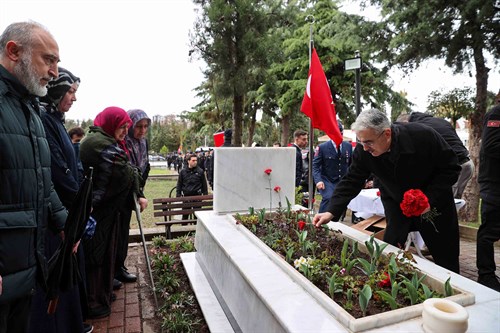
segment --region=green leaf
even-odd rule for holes
[[[417,304],[416,303],[418,298],[418,295],[417,290],[411,282],[407,281],[404,281],[401,283],[405,284],[408,295],[410,299],[411,305]]]
[[[425,299],[428,299],[433,297],[433,293],[428,287],[428,286],[422,283],[422,288],[424,292],[424,295]]]
[[[389,294],[385,291],[381,290],[377,291],[375,293],[382,297],[383,300],[389,304],[392,310],[394,310],[398,308],[398,305],[395,300],[394,297]]]
[[[359,301],[360,307],[363,313],[363,316],[366,316],[366,310],[368,306],[368,304],[372,296],[372,292],[371,287],[367,284],[365,284],[359,295]]]
[[[445,293],[445,297],[448,297],[453,295],[454,294],[453,289],[450,282],[451,278],[451,275],[445,282],[444,287]]]

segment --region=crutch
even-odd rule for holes
[[[156,308],[157,310],[158,308],[158,302],[155,287],[152,273],[151,268],[150,261],[146,245],[145,237],[143,232],[142,225],[142,219],[138,202],[137,194],[134,191],[133,196],[134,200],[134,204],[137,220],[138,223],[141,236],[143,247],[144,252],[146,260],[147,267],[150,279],[151,285],[153,291]]]

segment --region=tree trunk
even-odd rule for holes
[[[287,114],[282,116],[281,124],[282,126],[281,139],[281,143],[283,147],[286,147],[287,146],[289,142],[290,132],[290,124],[291,114]]]
[[[242,147],[242,132],[243,110],[243,95],[235,95],[233,98],[233,128],[232,145],[235,147]]]
[[[487,85],[489,68],[486,67],[481,46],[474,49],[474,56],[476,71],[476,93],[475,110],[470,119],[469,138],[469,149],[470,157],[474,164],[475,168],[473,175],[466,188],[463,195],[463,199],[465,199],[467,204],[460,214],[460,220],[467,222],[475,222],[478,220],[479,202],[479,187],[477,180],[479,165],[479,160],[480,142],[482,131],[482,124],[487,104]]]

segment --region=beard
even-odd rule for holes
[[[40,79],[32,63],[31,52],[24,52],[21,56],[18,64],[14,68],[14,74],[30,93],[36,96],[42,97],[47,94],[47,86],[40,83]]]

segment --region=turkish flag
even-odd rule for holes
[[[214,142],[215,147],[219,147],[223,145],[224,141],[224,132],[222,131],[223,132],[218,132],[213,134]]]
[[[312,126],[323,131],[339,146],[342,141],[342,136],[339,129],[336,117],[335,107],[333,101],[329,85],[324,72],[319,58],[315,49],[313,48],[311,63],[306,90],[301,107],[301,111],[311,119]]]

